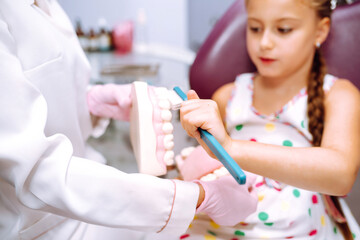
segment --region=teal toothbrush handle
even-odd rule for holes
[[[239,184],[245,184],[246,182],[246,176],[245,174],[240,167],[232,158],[215,138],[214,136],[207,131],[200,128],[199,127],[199,131],[202,139],[207,145],[210,149],[215,155],[222,163],[229,172]],[[187,100],[187,97],[185,93],[178,87],[174,87],[174,91],[185,101]]]

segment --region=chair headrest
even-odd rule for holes
[[[347,5],[342,5],[336,8],[333,13],[332,16],[331,30],[327,39],[321,48],[324,54],[329,73],[339,77],[348,79],[356,85],[360,90],[360,1]]]

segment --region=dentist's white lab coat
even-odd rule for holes
[[[86,89],[88,82],[90,69],[70,22],[56,1],[49,1],[49,9],[51,17],[29,0],[0,0],[0,239],[83,239],[97,238],[94,232],[87,235],[86,230],[90,230],[88,223],[110,227],[156,232],[161,231],[176,235],[185,231],[194,216],[196,203],[198,196],[198,188],[196,184],[161,179],[141,174],[128,174],[88,159],[85,142],[92,130],[86,102]],[[98,239],[111,239],[100,234]],[[118,239],[129,239],[118,234]]]

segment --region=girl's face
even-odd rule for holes
[[[258,71],[262,76],[271,78],[286,77],[302,70],[305,72],[310,70],[317,41],[323,42],[325,38],[320,37],[322,30],[319,26],[321,21],[317,16],[315,9],[311,8],[304,0],[249,0],[247,3],[248,23],[247,32],[247,46],[250,57],[256,66]]]

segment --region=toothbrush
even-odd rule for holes
[[[199,131],[202,139],[207,145],[210,149],[221,162],[239,184],[245,184],[246,182],[246,176],[245,174],[240,167],[232,158],[215,138],[214,136],[207,131],[200,128],[199,127]],[[185,93],[178,87],[174,87],[173,89],[183,101],[187,101],[187,97]]]

